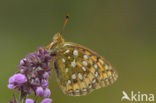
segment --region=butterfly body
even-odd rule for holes
[[[52,61],[54,65],[55,70],[56,70],[58,82],[64,93],[71,96],[79,96],[88,94],[92,92],[93,90],[110,85],[111,84],[116,80],[118,76],[116,72],[110,63],[105,59],[101,56],[95,52],[89,49],[78,44],[73,43],[69,42],[64,42],[64,40],[60,34],[61,33],[58,33],[54,36],[53,41],[50,45],[51,56],[52,55],[56,56],[55,57],[54,61],[53,59]]]

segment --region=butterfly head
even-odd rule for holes
[[[59,43],[63,43],[64,41],[64,40],[60,33],[59,32],[55,34],[53,38],[53,42]]]
[[[51,52],[54,53],[58,48],[59,50],[60,44],[61,46],[64,42],[64,40],[60,33],[59,32],[57,33],[53,36],[53,42],[49,45],[47,46],[48,50],[49,48]]]

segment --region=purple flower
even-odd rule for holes
[[[19,73],[17,74],[16,74],[9,78],[9,83],[8,88],[11,89],[15,89],[17,85],[18,86],[19,86],[24,83],[27,82],[27,79],[25,75]]]
[[[41,103],[51,103],[52,101],[52,99],[48,98],[46,98],[42,100]]]
[[[25,58],[20,61],[20,65],[24,65],[26,63],[23,61],[26,61],[26,58]]]
[[[10,89],[15,89],[16,86],[13,84],[9,84],[8,87]]]
[[[44,97],[48,98],[51,94],[51,93],[50,89],[46,88],[44,91]]]
[[[31,99],[26,99],[26,102],[24,103],[33,103],[35,102]]]
[[[49,74],[50,73],[46,72],[43,74],[43,78],[48,79],[49,78]]]
[[[43,94],[44,92],[42,87],[37,87],[36,92],[37,95],[39,96],[43,96]]]
[[[19,73],[19,74],[12,75],[14,76],[12,78],[15,80],[13,81],[19,84],[21,84],[27,82],[27,79],[25,75]]]
[[[44,79],[41,81],[41,85],[44,87],[48,87],[48,81]]]
[[[15,82],[15,80],[13,76],[9,78],[9,82],[10,84]]]
[[[48,88],[48,80],[51,74],[51,72],[52,68],[50,66],[52,58],[51,54],[50,56],[50,51],[40,47],[37,52],[32,53],[28,55],[20,61],[20,63],[18,67],[19,69],[18,73],[13,75],[13,76],[9,78],[9,83],[8,88],[10,89],[14,89],[21,93],[21,97],[24,98],[29,95],[33,93],[34,93],[36,98],[38,96],[42,97],[43,96],[47,98],[49,97],[51,93],[49,89]],[[33,101],[32,99],[28,99],[27,98],[26,103],[36,103],[37,101],[37,99]],[[47,102],[43,102],[44,103],[51,103],[52,100],[51,99],[47,99]],[[44,100],[46,101],[46,99]]]

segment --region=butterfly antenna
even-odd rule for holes
[[[68,13],[65,18],[65,20],[61,30],[61,33],[65,32],[64,31],[64,29],[70,17],[70,15]]]
[[[65,20],[61,30],[61,35],[64,31],[64,29],[70,17],[70,15],[68,13],[65,18]],[[46,49],[50,48],[53,44],[53,41],[52,43],[45,47],[44,49]]]

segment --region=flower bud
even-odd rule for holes
[[[46,98],[42,100],[41,103],[51,103],[52,101],[52,99],[48,98]]]
[[[44,79],[41,81],[41,85],[44,87],[48,87],[48,81]]]
[[[17,84],[21,84],[27,82],[27,79],[25,75],[18,73],[20,74],[16,74],[12,77],[14,78],[14,82],[19,83]]]
[[[24,103],[33,103],[35,102],[31,99],[26,99],[26,102]]]
[[[10,89],[15,89],[16,86],[12,84],[9,84],[8,87]]]
[[[15,82],[15,80],[13,76],[9,78],[9,82],[10,84]]]
[[[48,98],[51,94],[51,93],[50,89],[46,88],[44,91],[44,97]]]
[[[26,58],[24,58],[20,61],[20,65],[24,65],[25,64],[24,61],[26,61]]]
[[[44,92],[42,87],[37,87],[36,92],[37,95],[39,96],[43,96],[43,94]]]
[[[46,72],[43,74],[43,78],[48,79],[49,78],[49,74],[50,73]]]

